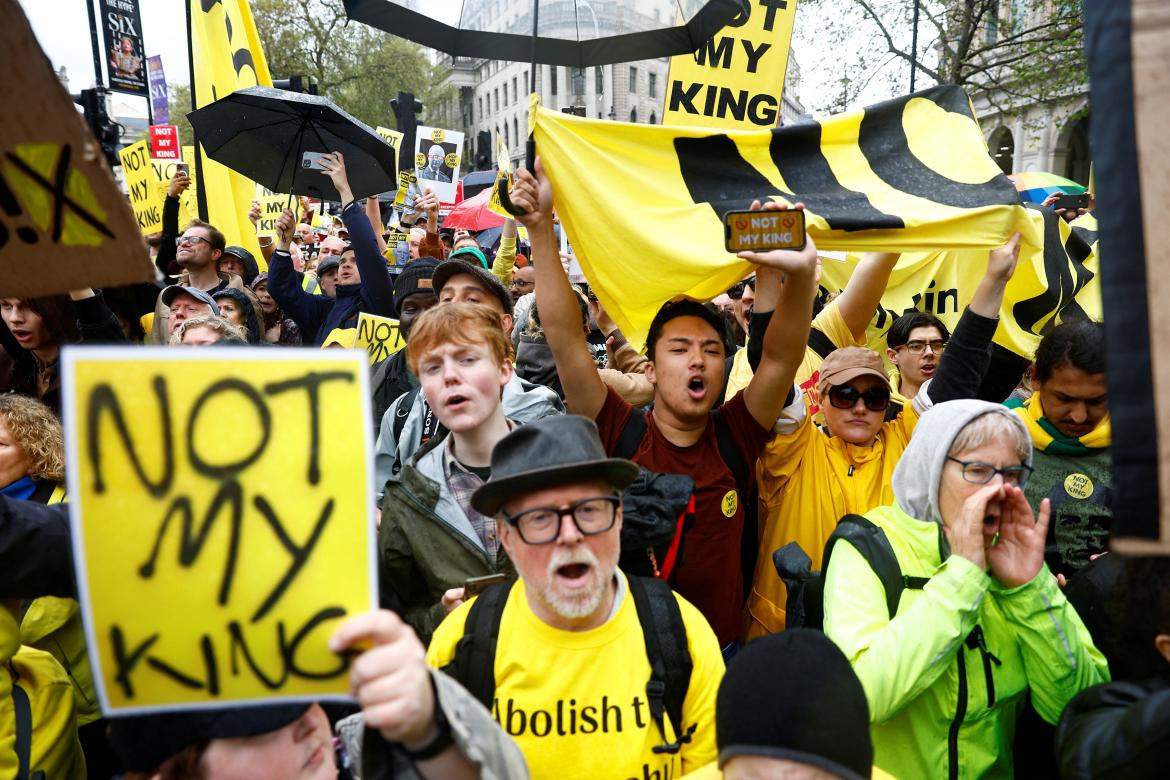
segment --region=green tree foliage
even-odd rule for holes
[[[907,93],[911,62],[917,67],[916,90],[935,84],[958,84],[1006,112],[1019,105],[1052,99],[1078,91],[1087,83],[1087,68],[1084,56],[1082,0],[920,0],[917,51],[911,51],[914,3],[908,0],[801,0],[801,11],[818,22],[804,27],[802,38],[815,49],[834,52],[833,66],[841,74],[836,88],[821,96],[819,110],[836,112],[854,103],[861,94],[872,95],[876,86],[888,96]]]
[[[180,137],[181,145],[186,146],[193,145],[193,130],[185,115],[192,110],[190,86],[185,84],[178,85],[170,84],[168,101],[171,123],[177,125]]]
[[[396,127],[396,119],[388,101],[400,91],[411,92],[425,103],[424,115],[450,97],[451,87],[441,85],[442,77],[417,44],[347,19],[341,0],[252,0],[252,9],[269,68],[275,80],[297,74],[315,78],[320,92],[345,110],[371,126]]]

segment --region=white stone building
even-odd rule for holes
[[[447,80],[457,91],[452,100],[427,112],[429,123],[466,133],[465,159],[474,160],[477,132],[488,131],[504,139],[514,164],[524,163],[531,64],[523,60],[527,52],[517,51],[517,62],[439,56],[439,63],[447,68]],[[668,85],[669,57],[585,68],[537,65],[536,90],[544,107],[561,110],[570,109],[591,118],[644,123],[660,123]],[[582,18],[559,18],[556,14],[569,4],[541,4],[540,26],[543,33],[577,24],[593,29],[600,36],[644,26],[646,14],[655,25],[665,25],[675,12],[675,3],[661,0],[639,0],[637,4],[612,0],[581,0],[581,5],[591,12]],[[531,31],[530,0],[498,0],[487,7],[495,18],[506,19],[505,29],[520,35]],[[783,123],[793,122],[805,113],[799,102],[799,67],[791,56],[781,112]],[[641,25],[630,16],[644,17]],[[496,161],[493,145],[490,162]]]

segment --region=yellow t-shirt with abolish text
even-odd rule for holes
[[[616,780],[677,778],[716,759],[715,711],[716,693],[725,668],[715,635],[701,613],[676,594],[687,635],[693,669],[683,708],[684,729],[697,724],[691,740],[675,755],[653,753],[663,740],[646,704],[646,686],[650,673],[641,625],[623,573],[618,571],[620,604],[609,620],[593,630],[576,632],[561,630],[545,624],[530,609],[522,579],[511,588],[502,616],[495,660],[496,687],[492,715],[521,748],[533,778],[612,778]],[[438,669],[453,660],[457,641],[463,636],[470,600],[451,613],[434,633],[426,660]],[[669,740],[675,739],[669,717],[663,718]]]

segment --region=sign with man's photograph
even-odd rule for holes
[[[461,158],[464,139],[464,133],[439,128],[419,127],[416,134],[415,166],[420,189],[431,189],[438,198],[441,204],[454,204],[457,183],[460,178]]]
[[[104,32],[110,89],[145,96],[149,96],[142,30],[137,0],[100,0],[101,26]]]

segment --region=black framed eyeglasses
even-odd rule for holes
[[[534,508],[511,515],[504,515],[505,520],[516,527],[522,540],[528,544],[536,545],[552,543],[559,536],[562,518],[569,515],[581,534],[587,536],[600,534],[612,529],[616,520],[616,510],[622,500],[617,496],[600,496],[584,499],[561,508]]]
[[[859,398],[864,402],[866,408],[871,411],[884,411],[889,405],[891,397],[890,388],[882,386],[873,386],[862,392],[850,385],[835,385],[831,387],[828,394],[830,403],[833,407],[841,409],[852,409]]]
[[[921,341],[910,341],[900,346],[895,348],[895,350],[904,348],[911,354],[919,355],[924,353],[927,347],[930,347],[931,351],[936,354],[940,354],[945,350],[947,341],[941,340]]]
[[[181,246],[185,244],[196,244],[200,242],[211,244],[209,240],[200,236],[193,235],[189,236],[181,236],[176,238],[175,242],[177,246]]]
[[[989,483],[997,473],[1001,476],[1004,483],[1011,486],[1023,488],[1026,484],[1033,470],[1030,466],[1023,464],[1001,468],[997,468],[987,463],[979,461],[963,461],[947,455],[947,460],[957,463],[961,466],[963,479],[972,484],[984,485]]]

